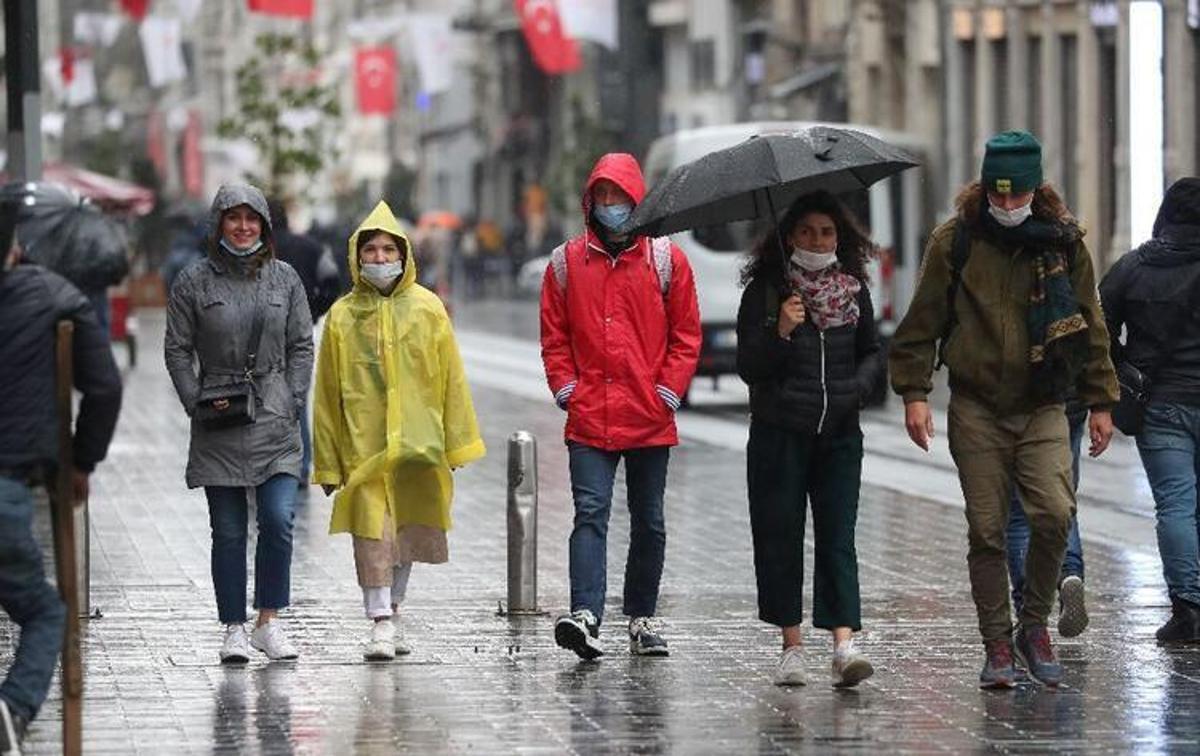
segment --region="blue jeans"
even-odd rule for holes
[[[1200,474],[1200,407],[1174,403],[1153,402],[1146,407],[1144,429],[1137,437],[1137,445],[1156,505],[1157,537],[1165,581],[1172,599],[1180,599],[1200,605],[1200,537],[1197,514],[1197,479]]]
[[[255,558],[255,592],[253,605],[255,609],[282,609],[290,604],[290,573],[293,538],[294,507],[297,488],[297,478],[279,473],[256,488],[256,503],[258,534]],[[248,504],[245,488],[209,486],[204,489],[208,500],[213,541],[211,556],[211,567],[220,623],[225,624],[246,622]]]
[[[1023,592],[1025,572],[1025,561],[1030,538],[1030,530],[1018,492],[1014,485],[1010,503],[1010,515],[1006,533],[1007,559],[1014,610],[1019,614],[1023,603]],[[1070,521],[1067,545],[1060,574],[1060,581],[1067,576],[1084,577],[1084,563],[1077,516],[1073,514]],[[1087,414],[1081,418],[1070,422],[1069,429],[1073,460],[1072,472],[1074,488],[1078,489],[1080,473],[1080,462],[1082,441],[1087,424]]]
[[[64,637],[66,610],[56,590],[46,580],[43,569],[43,554],[33,535],[32,523],[34,502],[30,489],[23,483],[0,476],[0,606],[21,629],[20,639],[13,662],[0,688],[0,696],[16,714],[28,720],[33,719],[46,698]]]
[[[569,441],[569,464],[575,511],[574,524],[569,543],[570,598],[572,611],[589,609],[598,620],[602,619],[607,585],[607,534],[616,469],[621,458],[625,458],[627,495],[631,521],[631,533],[625,573],[623,612],[630,617],[654,616],[664,562],[666,537],[663,502],[669,456],[669,447],[654,447],[610,452]]]

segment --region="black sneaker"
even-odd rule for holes
[[[599,622],[590,610],[580,610],[559,617],[555,623],[555,639],[558,646],[572,651],[585,660],[593,660],[603,655],[604,652],[598,640]]]
[[[636,617],[631,619],[629,624],[630,650],[632,654],[643,656],[665,656],[669,655],[667,643],[662,636],[662,623],[654,617]]]
[[[1049,687],[1056,687],[1062,680],[1062,667],[1057,658],[1051,644],[1048,629],[1042,625],[1022,625],[1016,633],[1014,647],[1016,653],[1024,664],[1030,677],[1040,683]]]
[[[1070,575],[1062,580],[1059,587],[1059,617],[1057,626],[1060,637],[1071,638],[1078,636],[1087,628],[1089,621],[1085,603],[1084,581],[1080,576]]]
[[[0,698],[0,756],[20,756],[21,752],[20,745],[23,739],[27,723],[24,718],[12,711],[4,700]]]
[[[1200,642],[1200,606],[1183,599],[1172,598],[1172,614],[1168,621],[1156,631],[1157,642],[1161,645],[1186,644]]]

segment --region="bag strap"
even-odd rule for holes
[[[258,283],[256,283],[254,301],[255,307],[248,347],[245,369],[245,379],[252,381],[254,372],[256,366],[258,353],[261,347],[262,334],[264,326],[265,314],[261,295],[263,280],[269,273],[265,267],[260,270]]]
[[[950,257],[950,279],[947,289],[947,313],[937,345],[937,355],[934,369],[938,371],[945,363],[945,348],[953,331],[959,324],[955,305],[958,291],[961,286],[962,273],[970,253],[970,237],[965,224],[960,219],[956,221]]]

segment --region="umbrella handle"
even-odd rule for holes
[[[781,296],[785,299],[789,298],[794,292],[794,288],[791,284],[788,273],[789,257],[788,248],[784,241],[780,228],[776,210],[769,186],[764,189],[765,195],[778,245],[781,259]]]

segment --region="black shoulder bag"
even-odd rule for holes
[[[265,316],[258,287],[255,289],[255,310],[244,369],[240,380],[206,390],[202,390],[195,407],[193,416],[206,430],[212,430],[253,424],[256,419],[256,402],[254,376],[258,352],[260,348]],[[219,409],[214,405],[222,400],[228,404],[224,409]]]
[[[1194,287],[1184,305],[1185,309],[1168,332],[1170,336],[1162,344],[1160,350],[1156,352],[1152,363],[1143,371],[1124,358],[1115,366],[1120,392],[1120,397],[1112,412],[1113,423],[1124,435],[1134,437],[1143,430],[1145,408],[1149,401],[1152,385],[1158,372],[1165,364],[1173,351],[1177,339],[1185,329],[1184,322],[1194,310],[1197,292]]]

